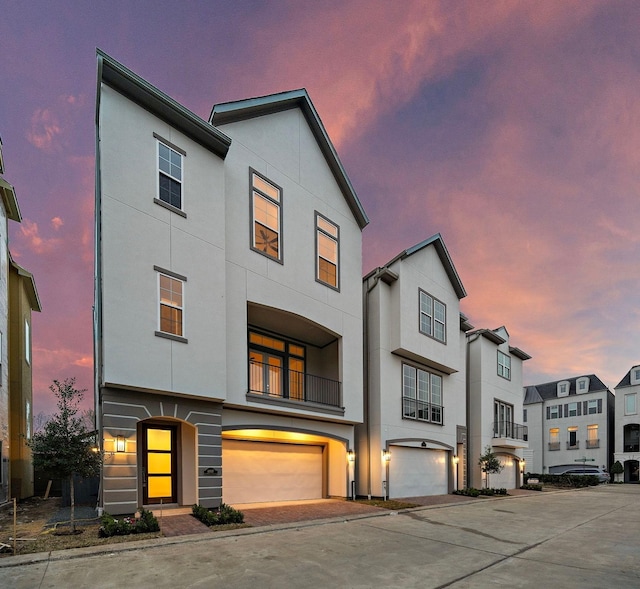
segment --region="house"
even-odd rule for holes
[[[9,326],[8,336],[10,419],[10,466],[11,498],[24,499],[34,495],[34,477],[32,460],[29,445],[33,429],[32,364],[31,348],[32,320],[32,312],[41,312],[41,305],[33,275],[15,262],[10,255],[9,272]]]
[[[100,505],[111,513],[131,513],[140,505],[158,504],[218,506],[221,501],[235,505],[255,502],[349,496],[352,492],[354,425],[363,419],[363,330],[361,288],[362,230],[369,221],[305,89],[216,105],[205,122],[103,52],[98,50],[95,335],[96,405],[105,458]]]
[[[628,483],[640,483],[639,471],[640,463],[640,419],[638,415],[638,398],[640,391],[640,364],[631,368],[615,388],[615,426],[614,430],[615,446],[614,461],[619,461],[624,467],[623,482]]]
[[[610,468],[613,451],[614,395],[599,378],[592,374],[525,387],[523,404],[524,420],[528,426],[529,440],[531,453],[527,463],[527,472],[558,474],[582,464]]]
[[[460,300],[467,295],[441,236],[438,234],[406,250],[363,278],[363,295],[365,314],[365,407],[363,424],[357,426],[357,495],[403,497],[444,494],[464,485],[464,458],[466,454],[465,331],[472,327],[460,312]]]
[[[2,142],[0,138],[0,306],[0,505],[13,497],[11,459],[18,455],[25,460],[16,465],[18,471],[28,478],[27,489],[29,484],[33,484],[30,456],[24,447],[24,439],[18,443],[21,450],[14,448],[13,439],[31,423],[30,382],[29,389],[12,388],[10,358],[10,350],[16,350],[11,341],[13,334],[10,315],[13,309],[10,303],[10,275],[13,271],[10,257],[8,239],[8,220],[21,222],[21,215],[14,188],[4,177],[5,169]],[[22,335],[25,339],[21,361],[29,366],[24,369],[30,371],[31,358],[30,335],[30,320],[21,325]],[[19,406],[22,418],[21,425],[16,431],[16,420],[13,414],[15,406]]]
[[[528,447],[526,426],[516,421],[522,413],[522,377],[523,363],[531,357],[519,348],[510,345],[510,336],[505,326],[495,329],[478,329],[467,333],[468,362],[467,373],[467,391],[469,442],[469,486],[478,488],[487,486],[486,474],[482,472],[479,460],[488,447],[495,454],[503,467],[501,472],[489,475],[488,487],[516,489],[521,483],[520,477],[524,464],[523,451]]]

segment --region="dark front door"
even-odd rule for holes
[[[144,471],[143,490],[143,498],[144,504],[177,503],[176,442],[176,426],[154,425],[143,425],[143,467]]]

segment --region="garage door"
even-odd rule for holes
[[[500,488],[511,489],[515,488],[517,462],[513,459],[509,457],[498,457],[504,469],[499,473],[489,475],[489,486],[492,488]]]
[[[417,448],[409,448],[392,446],[391,451],[391,459],[389,463],[389,495],[394,498],[448,494],[447,452],[443,451]]]
[[[315,499],[322,497],[322,447],[302,445],[231,440],[222,440],[223,490],[223,502],[230,504]]]

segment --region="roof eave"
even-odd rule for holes
[[[21,222],[22,218],[16,196],[14,187],[1,177],[0,179],[0,192],[6,212],[8,218],[17,222]]]

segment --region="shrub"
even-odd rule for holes
[[[599,483],[599,478],[595,475],[580,475],[558,474],[535,474],[529,473],[526,478],[527,482],[531,478],[536,478],[542,483],[563,487],[567,487],[580,488],[590,486],[597,486]]]
[[[525,490],[538,491],[542,491],[542,485],[540,484],[523,484],[520,488]]]
[[[240,524],[244,522],[244,514],[240,511],[224,503],[221,503],[220,507],[212,510],[199,505],[192,505],[192,515],[208,526],[213,526],[236,523]]]
[[[475,488],[466,488],[464,489],[456,490],[452,492],[452,494],[473,497],[478,497],[481,493],[481,491]]]
[[[141,507],[139,519],[134,516],[128,516],[118,519],[105,512],[101,517],[101,526],[99,529],[99,537],[106,537],[141,533],[156,532],[160,530],[159,524],[152,512]]]

